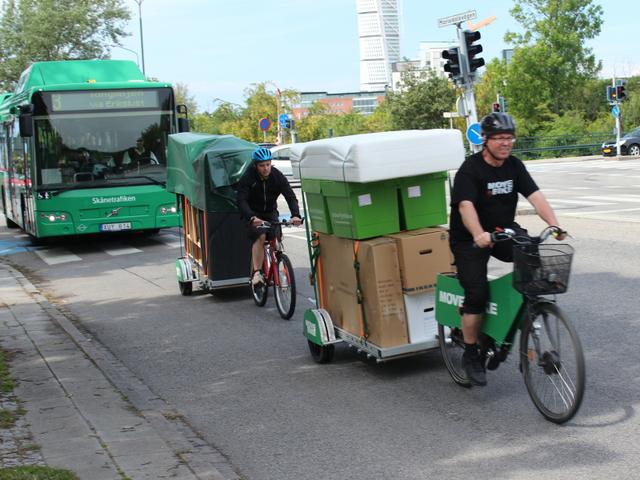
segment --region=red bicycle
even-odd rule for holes
[[[264,242],[264,259],[262,271],[265,282],[256,285],[250,284],[253,297],[256,304],[261,307],[266,304],[269,287],[273,287],[276,306],[281,317],[286,320],[290,319],[295,311],[296,301],[296,290],[294,273],[291,261],[284,251],[281,232]],[[267,232],[274,226],[292,226],[289,222],[265,222],[258,228]]]

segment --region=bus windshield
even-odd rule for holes
[[[65,189],[162,183],[166,182],[166,155],[167,137],[173,123],[173,107],[172,92],[170,88],[155,89],[116,91],[68,92],[55,93],[44,92],[34,95],[34,110],[36,177],[36,190]]]

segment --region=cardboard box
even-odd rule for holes
[[[359,307],[356,300],[357,280],[354,265],[354,249],[356,241],[337,237],[333,235],[321,234],[319,236],[322,292],[322,296],[320,305],[328,311],[335,326],[342,328],[355,335],[361,335],[361,330],[359,312]]]
[[[404,295],[404,301],[407,318],[409,339],[410,343],[418,343],[437,340],[437,323],[435,317],[435,292],[423,292],[412,295]]]
[[[357,259],[360,265],[359,277],[366,321],[369,332],[368,341],[382,347],[390,347],[409,343],[409,341],[395,240],[387,238],[379,238],[359,242],[328,235],[320,234],[320,257],[322,273],[322,305],[329,313],[335,325],[359,337],[362,332],[361,318],[362,307],[358,304],[356,271],[354,267],[354,250],[357,244]]]
[[[387,238],[378,238],[361,242],[357,257],[360,263],[360,280],[364,301],[364,306],[369,334],[368,340],[381,347],[391,347],[409,343],[406,315],[404,306],[396,242]]]
[[[388,237],[394,239],[397,245],[401,276],[403,293],[411,295],[427,291],[434,291],[437,273],[452,272],[456,268],[452,265],[453,259],[449,246],[447,229],[442,227],[426,228],[389,235]]]

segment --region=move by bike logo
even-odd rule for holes
[[[106,204],[124,202],[136,202],[136,196],[122,195],[114,197],[92,197],[91,201],[93,205],[100,204]]]
[[[462,307],[464,302],[464,297],[465,296],[443,291],[439,291],[439,301],[445,304],[457,307]],[[498,315],[498,305],[494,302],[488,302],[486,308],[486,313],[490,315]]]
[[[491,196],[509,194],[513,192],[513,180],[508,180],[504,181],[491,182],[487,183],[487,196]]]

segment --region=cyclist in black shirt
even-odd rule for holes
[[[522,194],[535,209],[537,214],[549,225],[559,226],[553,210],[521,161],[511,155],[516,129],[514,121],[508,114],[492,113],[481,120],[481,131],[484,142],[483,150],[468,157],[457,172],[451,194],[450,243],[458,273],[458,277],[465,294],[461,321],[465,347],[463,364],[471,384],[486,385],[485,367],[478,351],[477,341],[489,293],[487,274],[487,266],[490,256],[506,262],[513,262],[512,241],[492,243],[490,233],[498,227],[509,228],[526,233],[514,220],[518,201],[518,194]],[[563,239],[563,234],[556,239]]]
[[[264,259],[264,252],[263,245],[267,234],[257,229],[264,221],[277,222],[279,217],[277,209],[277,199],[282,194],[287,202],[291,215],[291,223],[296,226],[302,223],[297,199],[286,177],[277,169],[271,166],[272,155],[269,149],[261,147],[252,153],[253,167],[248,168],[241,178],[238,184],[237,199],[238,206],[243,217],[249,221],[248,228],[248,235],[252,242],[252,284],[257,285],[265,281],[262,275],[261,269]],[[269,232],[270,236],[279,234],[279,229],[275,227]]]

